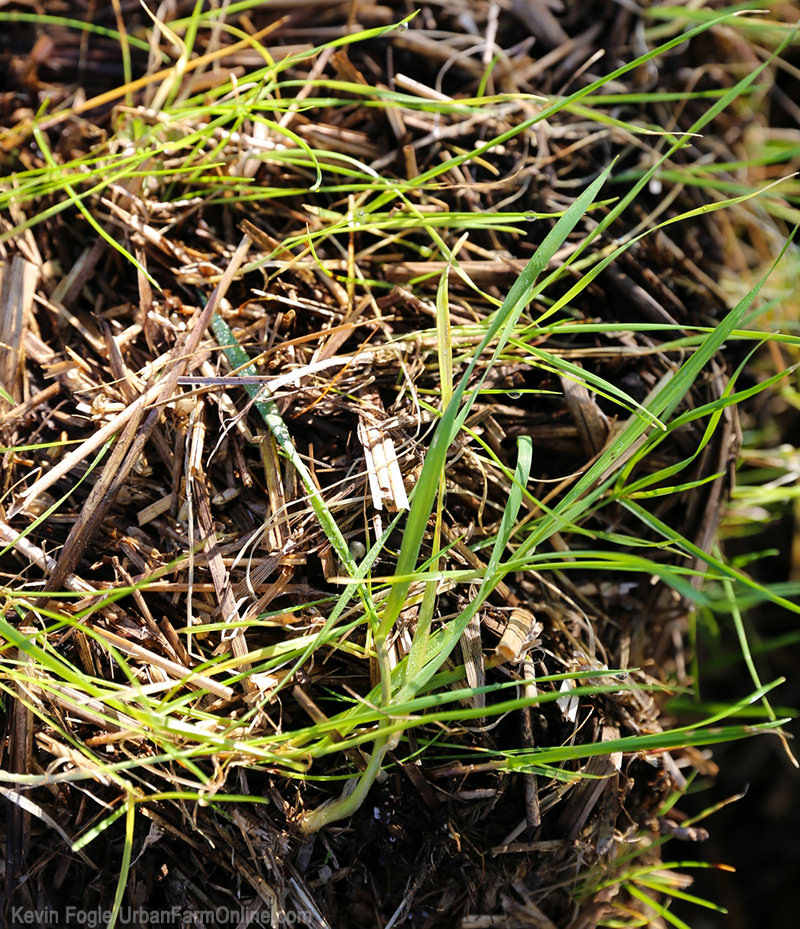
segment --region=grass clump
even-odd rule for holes
[[[754,599],[797,614],[789,592],[759,580],[718,548],[720,520],[740,453],[739,408],[774,390],[793,370],[787,361],[753,384],[746,381],[753,347],[794,352],[797,337],[758,326],[773,269],[793,258],[794,183],[777,180],[797,156],[790,144],[745,158],[739,138],[708,143],[762,97],[795,33],[783,23],[736,11],[651,8],[635,28],[620,7],[583,33],[571,13],[551,24],[548,72],[523,43],[512,42],[513,17],[490,4],[473,41],[458,10],[432,5],[402,19],[387,8],[313,4],[319,23],[246,1],[217,9],[182,3],[169,23],[112,5],[113,23],[0,12],[18,43],[34,21],[42,34],[13,73],[15,96],[4,101],[3,261],[4,599],[0,677],[7,713],[7,875],[10,899],[60,908],[76,904],[66,873],[93,875],[83,904],[107,906],[113,924],[127,905],[177,905],[185,915],[244,901],[274,918],[367,925],[679,925],[671,900],[700,901],[659,854],[666,836],[703,837],[676,806],[696,778],[715,770],[707,746],[782,731],[788,719],[769,702],[778,680],[761,680],[741,612]],[[685,644],[690,620],[725,613],[749,672],[749,685],[722,704],[700,701],[701,670]],[[727,260],[734,223],[752,232],[767,224],[778,249],[742,258],[754,279],[733,298],[713,275]],[[701,75],[692,57],[726,36],[754,50],[750,66]],[[41,829],[62,843],[54,858]],[[78,82],[54,82],[59,66]],[[595,52],[616,42],[607,63]]]

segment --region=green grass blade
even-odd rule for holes
[[[538,279],[555,253],[590,206],[611,171],[611,165],[584,191],[557,222],[515,282],[487,329],[485,336],[466,369],[434,433],[413,498],[397,563],[397,574],[410,576],[413,572],[432,509],[439,477],[450,446],[467,416],[477,395],[476,389],[464,403],[464,396],[476,366],[483,353],[494,340],[498,340],[493,356],[497,355],[511,336],[516,323],[532,295]],[[385,639],[401,611],[410,582],[393,586],[385,605],[378,634]]]

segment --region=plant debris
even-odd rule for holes
[[[662,836],[702,840],[674,804],[694,776],[715,771],[707,744],[747,734],[719,722],[681,729],[668,698],[692,686],[686,622],[710,564],[741,441],[736,405],[726,404],[744,351],[735,339],[712,355],[663,424],[650,409],[736,302],[717,270],[740,256],[743,271],[768,261],[797,208],[779,195],[718,210],[728,191],[691,183],[693,165],[739,161],[748,147],[747,98],[764,87],[742,86],[699,135],[692,128],[710,106],[763,64],[730,17],[716,24],[650,19],[633,4],[425,3],[409,18],[403,5],[315,2],[211,6],[198,21],[189,2],[172,3],[168,22],[135,5],[65,3],[35,26],[26,4],[4,6],[0,334],[3,620],[5,871],[8,908],[180,913],[188,920],[236,913],[238,924],[590,928],[612,918],[665,926],[658,902],[687,877],[661,867]],[[613,161],[612,175],[553,255],[511,333],[479,354],[465,389],[471,406],[445,456],[441,500],[420,537],[414,577],[395,577],[427,457],[455,388],[512,288],[562,215]],[[404,579],[409,588],[381,655],[380,622]],[[620,216],[613,209],[666,151],[671,154]],[[462,615],[464,631],[424,681],[422,674]],[[518,488],[524,443],[533,449],[526,489]],[[344,787],[349,816],[326,819]],[[629,874],[634,865],[660,881],[646,888]]]

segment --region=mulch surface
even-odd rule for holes
[[[167,150],[146,168],[164,176],[112,182],[83,201],[94,217],[155,278],[159,291],[70,205],[26,229],[25,218],[64,203],[63,191],[11,209],[3,218],[2,286],[22,294],[22,323],[4,361],[4,386],[18,405],[2,404],[4,586],[53,592],[49,646],[64,660],[100,680],[124,682],[112,645],[141,685],[180,684],[175,671],[225,653],[237,660],[322,628],[340,568],[299,484],[243,390],[159,382],[164,370],[207,379],[230,372],[215,340],[196,325],[245,232],[252,238],[247,258],[217,308],[265,377],[307,371],[275,393],[281,415],[348,541],[360,545],[392,517],[402,492],[379,472],[376,456],[394,453],[407,491],[419,474],[440,389],[434,309],[445,260],[413,217],[446,210],[465,215],[512,209],[523,216],[513,227],[472,229],[465,243],[459,226],[439,230],[477,286],[499,302],[553,224],[533,214],[561,212],[614,156],[619,160],[607,197],[618,197],[663,146],[575,110],[538,124],[385,207],[409,212],[401,235],[362,230],[354,196],[310,189],[313,178],[299,160],[263,157],[250,181],[286,194],[238,201],[223,188],[249,171],[234,139],[222,136],[200,179],[182,177]],[[662,834],[701,840],[703,830],[682,830],[680,808],[659,816],[663,801],[693,776],[716,773],[708,752],[686,748],[652,757],[624,755],[565,764],[600,778],[569,782],[481,765],[484,752],[605,740],[670,728],[662,700],[628,693],[583,698],[573,709],[553,703],[502,718],[416,730],[389,759],[387,775],[355,815],[310,837],[299,832],[298,815],[335,795],[363,758],[330,755],[313,763],[308,781],[251,757],[196,760],[215,791],[264,798],[262,803],[198,804],[176,796],[140,803],[124,900],[130,911],[192,914],[207,926],[279,913],[284,922],[317,926],[590,927],[611,916],[650,911],[615,884],[634,845],[637,866],[658,865]],[[354,158],[399,184],[528,120],[541,104],[529,95],[568,94],[643,52],[641,20],[628,4],[424,3],[408,28],[294,62],[283,77],[334,79],[458,99],[486,92],[510,95],[479,114],[367,107],[356,94],[343,106],[327,105],[318,87],[285,124],[307,145]],[[610,331],[545,332],[535,345],[642,400],[680,361],[680,351],[661,347],[694,326],[712,326],[730,309],[720,270],[734,258],[752,266],[767,257],[770,245],[744,213],[702,215],[643,239],[569,304],[574,322],[619,324]],[[548,571],[511,575],[482,612],[475,670],[489,683],[585,669],[631,668],[638,685],[688,682],[687,602],[650,576]],[[532,492],[539,501],[556,501],[589,464],[626,413],[613,399],[588,392],[513,344],[493,371],[467,422],[473,437],[454,448],[447,470],[446,530],[452,567],[464,568],[499,527],[520,434],[534,438]],[[155,84],[106,100],[125,80],[115,39],[18,21],[4,24],[0,47],[0,156],[4,175],[40,167],[46,156],[28,131],[34,112],[79,106],[80,112],[47,123],[46,138],[57,164],[102,148],[124,110],[153,105]],[[50,824],[75,837],[119,807],[122,788],[98,769],[94,781],[58,781],[25,793],[36,810],[9,803],[4,839],[7,906],[108,911],[123,861],[124,816],[77,855]],[[4,769],[23,775],[71,769],[80,742],[109,762],[135,761],[126,776],[144,793],[198,787],[197,773],[164,758],[143,731],[34,677],[22,702],[4,698]],[[202,697],[209,719],[246,719],[250,738],[300,728],[368,694],[374,684],[362,626],[353,627],[353,650],[321,649],[270,704],[249,713],[280,672],[261,664]],[[631,73],[608,90],[684,92],[729,87],[758,61],[732,30],[711,30]],[[703,453],[680,476],[698,487],[652,505],[656,516],[708,550],[730,489],[740,436],[737,412],[729,407]],[[309,3],[268,5],[228,17],[245,33],[275,25],[265,40],[274,56],[401,18],[404,5]],[[666,206],[663,191],[653,184],[592,249],[607,249],[617,237],[711,202],[715,194],[699,187],[676,187]],[[673,156],[675,163],[741,158],[754,121],[739,105]],[[463,366],[493,305],[451,271],[450,302],[455,362]],[[698,100],[605,107],[619,121],[687,129],[707,104]],[[721,398],[740,355],[731,347],[709,364],[680,409],[697,407]],[[664,468],[694,453],[707,421],[676,428],[647,467]],[[643,538],[644,526],[621,507],[606,507],[585,521],[582,530]],[[528,621],[533,647],[501,662],[503,636],[511,617]],[[115,28],[113,4],[64,3],[62,15]],[[217,627],[187,644],[188,613],[203,625],[270,617],[232,635]],[[437,623],[458,612],[471,591],[455,587],[440,592]],[[145,582],[140,591],[94,609],[92,591]],[[122,4],[127,30],[136,37],[150,24],[138,5]],[[20,630],[41,628],[43,619],[18,607],[5,618]],[[331,211],[353,220],[306,248]],[[587,215],[559,259],[597,222],[603,211]],[[487,81],[486,33],[502,52]],[[132,48],[134,78],[148,71],[147,51]],[[574,270],[546,294],[552,301],[576,281]],[[247,52],[236,52],[226,69],[254,67]],[[59,509],[25,533],[36,517],[67,494]],[[647,322],[675,327],[668,332],[626,329]],[[58,623],[59,610],[92,628]],[[537,299],[527,313],[532,321],[549,305]],[[568,526],[553,545],[577,544]],[[111,435],[117,439],[100,462],[94,460]],[[392,572],[387,554],[376,573]]]

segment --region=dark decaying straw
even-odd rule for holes
[[[740,333],[757,307],[761,269],[776,257],[797,211],[787,187],[752,200],[754,189],[795,167],[754,179],[742,169],[752,109],[778,66],[735,16],[650,19],[633,4],[423,3],[417,11],[352,1],[209,6],[179,1],[164,24],[131,4],[63,4],[57,18],[4,10],[0,204],[0,426],[4,451],[2,518],[4,749],[6,903],[26,907],[178,907],[184,914],[238,907],[315,926],[521,926],[668,925],[660,909],[686,877],[661,868],[662,833],[699,840],[672,804],[695,777],[716,772],[707,745],[778,725],[767,704],[760,728],[715,717],[691,724],[672,715],[666,699],[693,686],[686,621],[711,579],[756,587],[714,548],[741,446],[734,373],[752,344]],[[754,280],[733,296],[721,269],[728,265]],[[696,165],[723,164],[710,187],[696,183]],[[769,691],[755,678],[741,706]],[[781,23],[770,48],[793,38]]]

